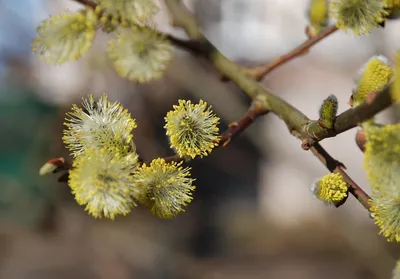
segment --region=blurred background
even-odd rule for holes
[[[227,148],[217,149],[211,156],[190,163],[197,186],[194,200],[185,213],[170,221],[159,220],[140,207],[127,217],[114,221],[94,219],[76,204],[66,184],[58,183],[55,175],[39,177],[38,170],[51,157],[70,157],[61,140],[64,114],[87,93],[98,95],[107,92],[112,100],[119,100],[132,114],[139,126],[135,131],[136,145],[141,156],[146,160],[172,155],[163,127],[165,115],[180,98],[198,100],[202,98],[212,105],[215,113],[222,118],[221,131],[244,114],[251,101],[231,83],[223,83],[208,64],[183,51],[177,50],[164,78],[145,85],[139,85],[120,78],[110,66],[105,50],[109,36],[99,32],[92,49],[77,62],[54,66],[41,63],[30,51],[31,40],[35,37],[35,27],[44,19],[65,9],[74,10],[83,7],[70,0],[1,0],[0,37],[0,278],[15,279],[85,278],[202,279],[268,278],[273,279],[298,278],[328,278],[361,279],[389,278],[400,252],[397,244],[387,243],[360,204],[352,197],[339,209],[324,206],[311,195],[309,188],[314,180],[328,172],[312,154],[301,149],[300,142],[289,134],[284,123],[272,114],[259,120]],[[295,47],[305,40],[307,0],[189,0],[185,3],[194,13],[206,35],[226,56],[244,65],[255,66],[263,64]],[[348,103],[356,71],[373,55],[383,54],[393,61],[394,53],[400,46],[400,21],[394,21],[366,37],[358,38],[343,32],[337,32],[313,48],[309,54],[294,60],[269,74],[263,81],[264,85],[314,119],[318,117],[319,104],[331,93],[339,98],[339,113],[349,108]],[[331,155],[345,164],[351,177],[368,192],[369,188],[362,166],[363,154],[355,145],[355,129],[321,143]],[[161,30],[184,38],[184,33],[169,26],[166,12],[163,8],[156,18]],[[397,111],[389,110],[379,116],[384,121],[398,121]]]

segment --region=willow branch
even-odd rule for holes
[[[204,52],[204,50],[201,43],[195,40],[186,40],[178,38],[170,34],[167,34],[159,32],[160,34],[164,35],[166,39],[167,39],[175,46],[182,49],[189,51],[193,53],[199,53]],[[96,8],[98,4],[90,0],[72,0],[74,1],[91,8],[94,9]]]
[[[74,0],[74,1],[86,6],[90,7],[94,9],[96,8],[97,4],[94,2],[90,0]]]
[[[288,127],[291,133],[301,139],[305,139],[305,127],[309,126],[312,121],[301,112],[285,101],[278,97],[258,83],[255,79],[249,76],[245,69],[242,68],[222,55],[215,47],[202,36],[199,28],[195,22],[193,17],[190,13],[184,6],[180,0],[164,0],[168,8],[176,26],[182,27],[190,38],[201,41],[208,45],[208,52],[203,54],[220,72],[224,76],[228,78],[239,86],[249,97],[263,100],[265,110],[271,111],[283,120]],[[332,172],[340,172],[350,187],[350,191],[365,208],[369,208],[368,203],[369,197],[343,170],[343,165],[334,159],[317,143],[311,149],[314,155]],[[317,42],[312,43],[309,47]],[[335,31],[331,28],[331,32]]]
[[[295,58],[304,54],[308,53],[309,49],[316,44],[333,33],[338,29],[334,24],[323,31],[323,32],[316,36],[311,37],[303,43],[288,53],[278,57],[268,64],[264,66],[259,67],[247,70],[248,74],[253,77],[257,80],[261,80],[264,76],[272,71],[278,67]]]
[[[388,86],[381,91],[375,94],[371,93],[374,97],[374,98],[368,100],[355,108],[352,108],[340,114],[336,117],[332,130],[321,126],[317,121],[312,121],[305,127],[304,134],[306,135],[305,140],[303,143],[303,148],[307,149],[315,143],[320,141],[326,138],[333,137],[357,126],[361,123],[371,118],[378,113],[389,107],[393,103],[390,92],[392,87]]]

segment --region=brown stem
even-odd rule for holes
[[[339,29],[334,24],[323,31],[323,32],[316,36],[312,37],[308,39],[303,43],[288,53],[278,57],[268,64],[267,65],[247,70],[248,74],[257,80],[261,80],[264,76],[273,70],[287,62],[297,57],[307,53],[310,48]]]

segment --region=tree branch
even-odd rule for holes
[[[333,33],[339,29],[334,25],[327,28],[321,33],[317,36],[311,37],[303,43],[288,53],[278,57],[268,64],[264,66],[259,67],[247,70],[248,74],[257,80],[261,80],[264,76],[278,67],[295,58],[302,55],[308,53],[309,49],[316,44]]]
[[[348,130],[357,126],[363,122],[371,118],[378,113],[389,107],[392,103],[391,93],[391,87],[388,86],[376,94],[370,93],[375,96],[372,100],[371,98],[355,108],[352,108],[340,114],[336,118],[332,129],[323,128],[317,121],[310,122],[305,128],[304,133],[307,135],[303,143],[303,148],[307,149],[315,143],[320,141],[326,138],[333,137]]]
[[[249,76],[245,69],[242,68],[222,55],[215,47],[202,36],[199,28],[195,23],[194,19],[190,13],[184,6],[180,0],[164,0],[176,24],[184,29],[189,37],[196,40],[201,41],[208,45],[208,52],[203,54],[221,73],[239,86],[249,97],[263,100],[265,110],[271,111],[284,121],[292,134],[301,139],[305,139],[305,127],[309,126],[312,122],[305,115],[282,99],[274,95],[267,89],[263,87],[255,80]],[[317,143],[310,149],[316,157],[332,172],[340,172],[350,188],[349,190],[365,208],[369,209],[368,201],[370,198],[343,170],[343,165],[334,159]],[[336,28],[331,28],[324,36],[313,38],[304,46],[310,47],[328,35],[334,32]],[[342,116],[343,120],[349,118],[349,113]],[[344,123],[341,129],[345,129],[347,127]]]
[[[199,53],[204,52],[201,42],[200,42],[193,40],[189,40],[191,41],[181,39],[173,36],[174,35],[169,34],[165,34],[160,32],[160,34],[164,35],[171,43],[177,47],[190,51],[193,53]],[[96,8],[98,4],[90,0],[72,0],[74,1],[91,8],[94,9]]]
[[[86,6],[90,7],[94,9],[96,8],[97,4],[94,2],[90,0],[74,0],[74,1]]]

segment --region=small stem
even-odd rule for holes
[[[267,65],[247,70],[248,74],[257,80],[261,80],[264,76],[272,71],[278,67],[295,58],[302,55],[306,54],[310,48],[319,42],[333,33],[339,29],[334,25],[327,28],[321,33],[317,36],[311,37],[303,43],[288,53],[278,57],[268,64]]]

